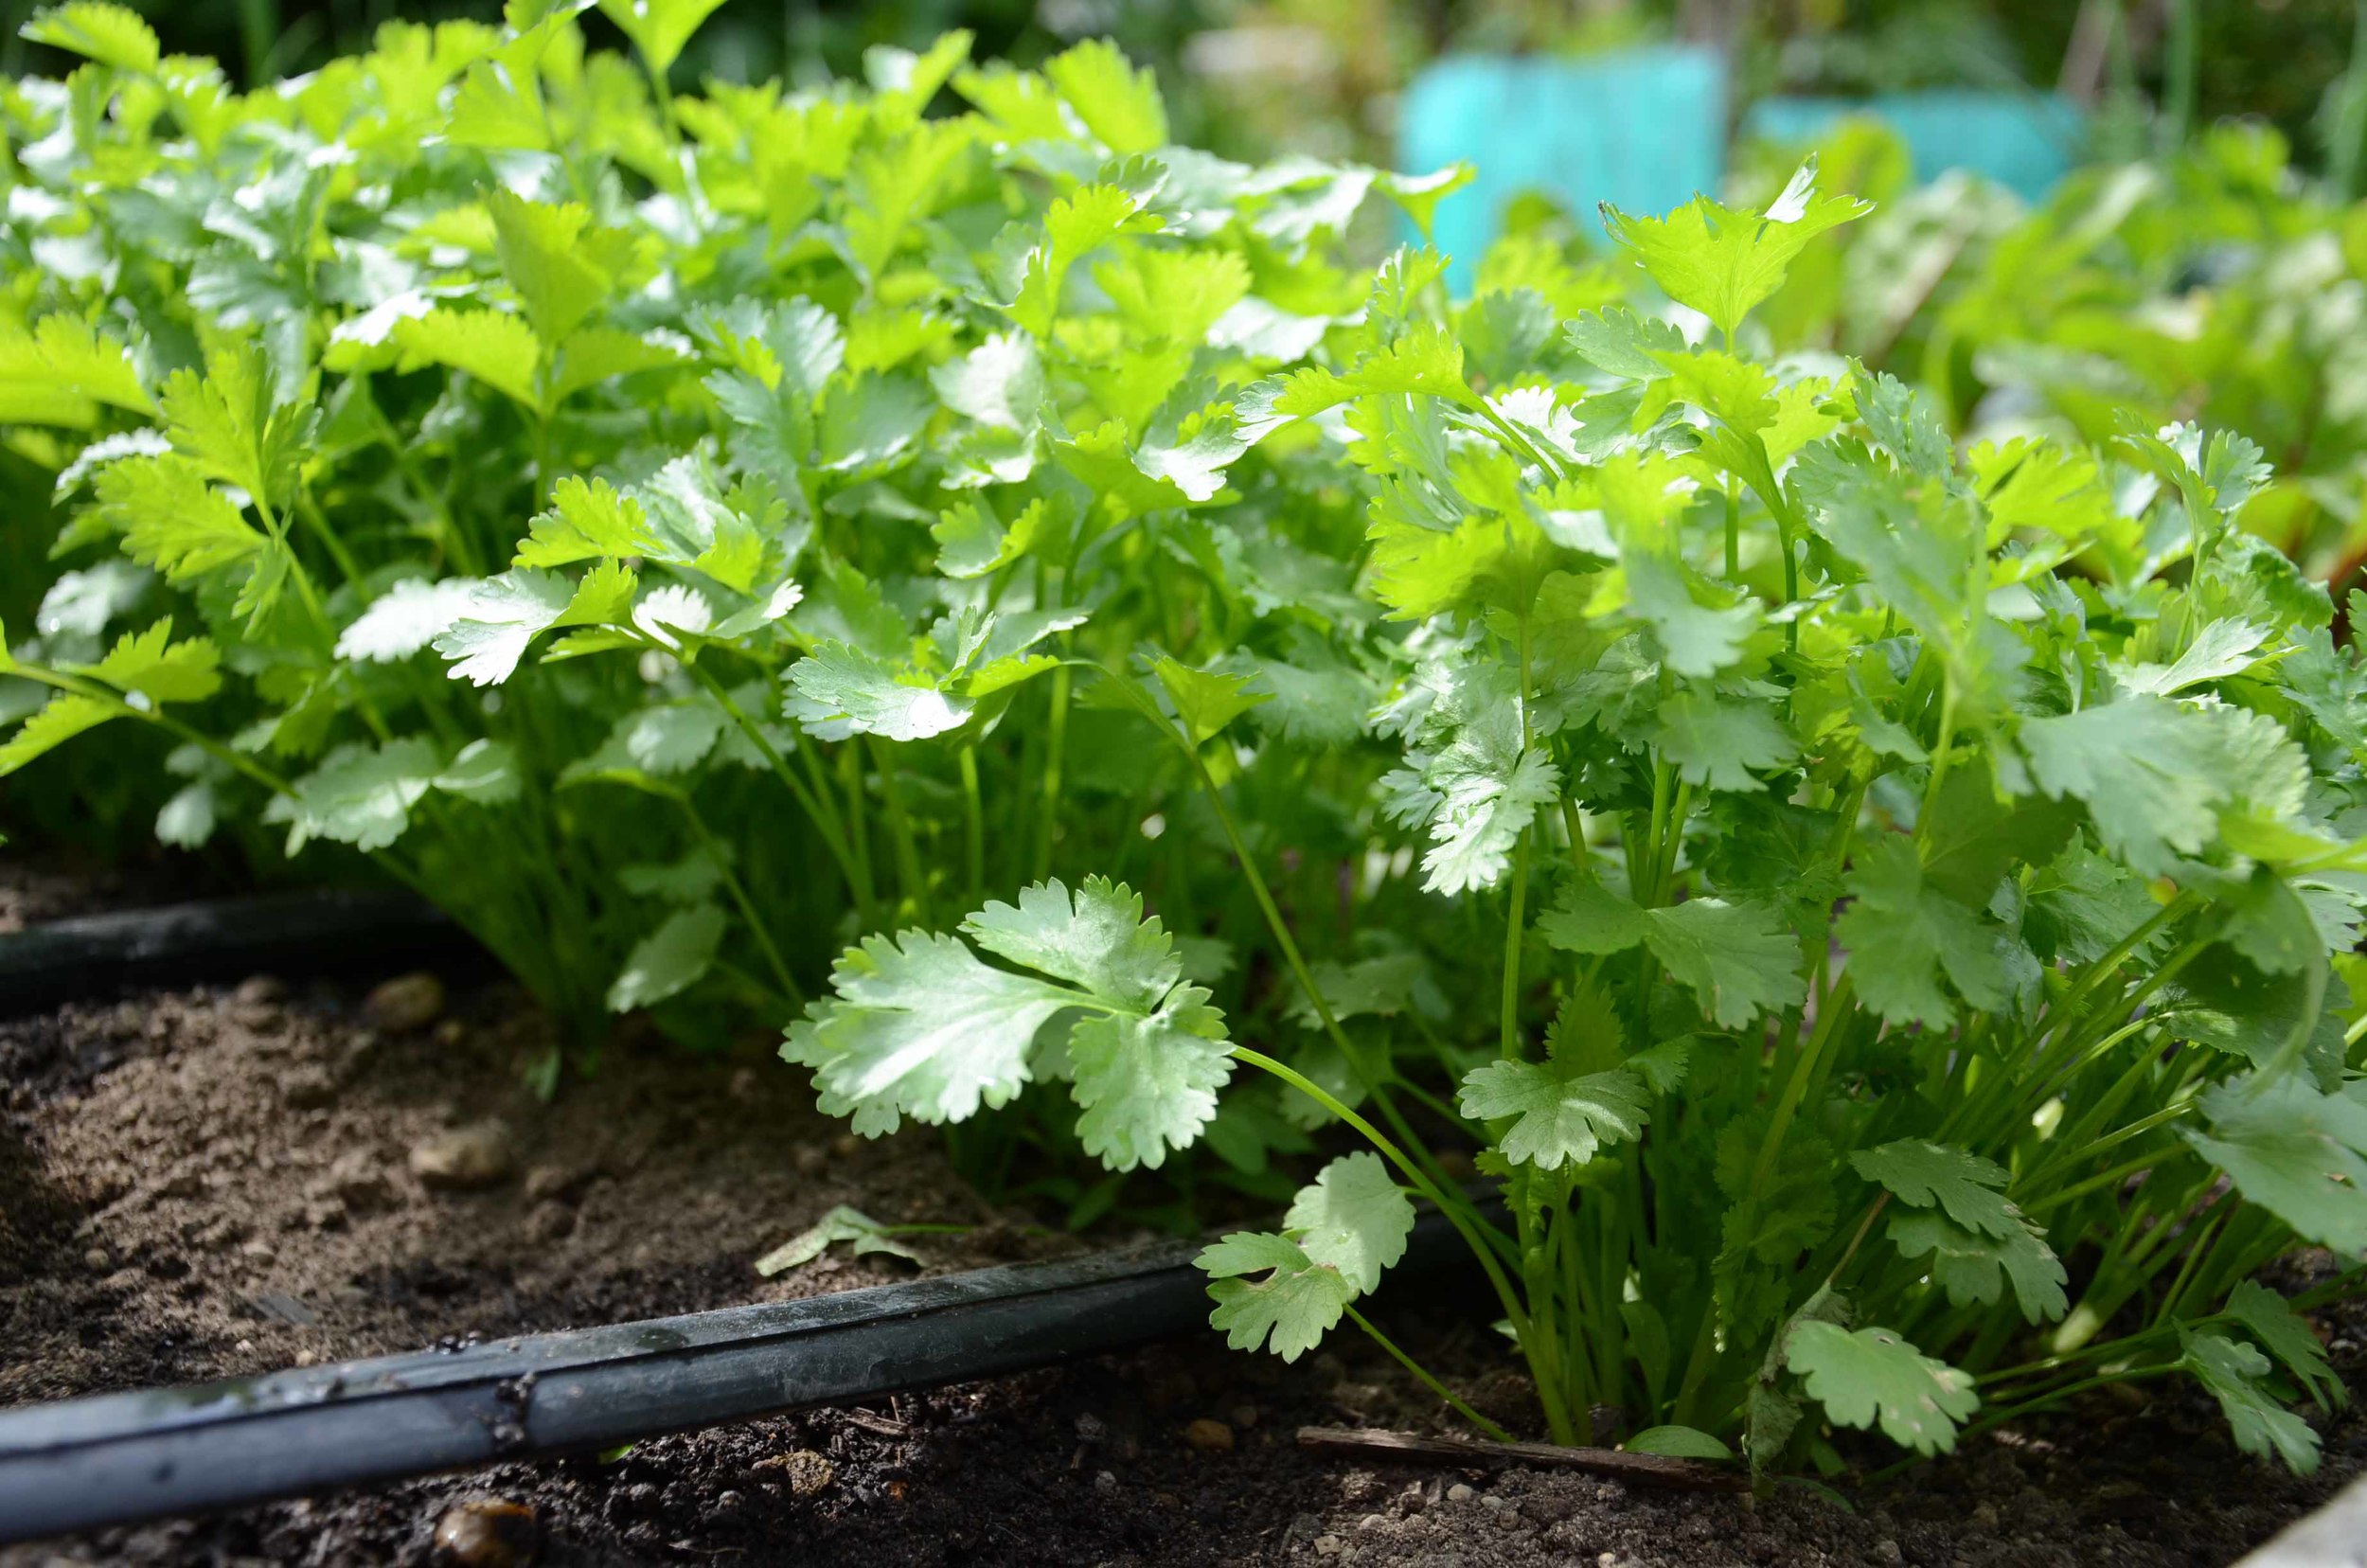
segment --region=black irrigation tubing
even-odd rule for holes
[[[1170,1242],[1059,1261],[1007,1266],[833,1294],[347,1363],[188,1387],[127,1393],[0,1411],[0,1544],[492,1463],[603,1450],[663,1434],[1010,1372],[1205,1329],[1208,1300],[1191,1243]],[[1462,1241],[1440,1215],[1418,1221],[1399,1269],[1409,1277],[1450,1267],[1463,1256]]]
[[[654,1435],[1010,1372],[1207,1329],[1205,1279],[1192,1263],[1197,1243],[1168,1242],[1044,1263],[1004,1266],[884,1287],[326,1365],[186,1387],[146,1390],[0,1410],[0,1544],[501,1462],[601,1451]],[[279,895],[63,920],[0,937],[0,1017],[134,987],[230,980],[243,975],[368,971],[410,963],[482,961],[482,954],[449,919],[403,893],[345,891]],[[1469,1258],[1443,1216],[1418,1220],[1395,1277],[1409,1286],[1449,1286]]]
[[[395,889],[357,888],[278,893],[66,918],[0,936],[0,1017],[19,1016],[138,988],[235,981],[255,973],[299,974],[383,972],[427,965],[490,971],[485,953],[450,917],[410,893]]]

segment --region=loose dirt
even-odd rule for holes
[[[932,1271],[1058,1253],[1082,1244],[970,1197],[923,1131],[863,1144],[819,1114],[761,1040],[721,1056],[690,1056],[650,1036],[623,1041],[545,1106],[521,1087],[521,1069],[549,1045],[544,1025],[506,988],[467,990],[400,1031],[369,1026],[361,992],[256,980],[237,989],[152,995],[0,1025],[0,1404],[222,1376],[465,1339],[659,1315],[906,1278],[904,1264],[831,1257],[767,1282],[751,1261],[843,1202],[883,1221],[970,1224],[968,1235],[918,1238]],[[1766,1500],[1653,1492],[1566,1473],[1448,1471],[1309,1458],[1291,1440],[1301,1423],[1453,1430],[1434,1399],[1354,1336],[1291,1366],[1226,1351],[1214,1334],[1150,1351],[882,1402],[869,1411],[807,1413],[648,1442],[611,1459],[525,1464],[0,1552],[0,1568],[65,1563],[863,1564],[1576,1564],[1583,1568],[1822,1563],[1832,1568],[2223,1565],[2317,1502],[2367,1459],[2367,1423],[2347,1411],[2325,1422],[2327,1466],[2306,1481],[2235,1454],[2209,1401],[2181,1388],[1986,1438],[1894,1486],[1829,1494],[1795,1486]],[[1477,1304],[1383,1299],[1388,1325],[1501,1419],[1523,1420],[1523,1388]],[[2367,1383],[2367,1334],[2349,1314],[2323,1323],[2345,1378]]]

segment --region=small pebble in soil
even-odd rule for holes
[[[1995,1529],[1999,1523],[1999,1512],[1993,1504],[1983,1502],[1972,1508],[1968,1521],[1974,1527],[1986,1530]]]
[[[113,1265],[111,1255],[103,1248],[94,1246],[85,1252],[83,1260],[86,1266],[95,1273],[104,1274],[112,1271]]]
[[[456,1568],[518,1568],[533,1559],[537,1546],[534,1510],[528,1506],[497,1498],[473,1498],[449,1510],[438,1521],[434,1533],[434,1547],[437,1560]]]
[[[1085,1412],[1077,1417],[1074,1425],[1076,1434],[1079,1440],[1088,1443],[1097,1443],[1107,1438],[1109,1432],[1106,1422],[1096,1415]]]
[[[537,1244],[548,1244],[563,1239],[572,1234],[576,1228],[577,1217],[573,1210],[559,1203],[547,1202],[536,1206],[528,1215],[525,1222],[525,1233],[528,1240]]]
[[[389,1034],[401,1034],[422,1029],[441,1016],[445,1006],[445,989],[439,978],[422,971],[392,978],[372,989],[362,1005],[363,1019],[371,1027]]]
[[[467,1191],[492,1185],[509,1176],[515,1162],[507,1129],[499,1119],[488,1119],[430,1136],[415,1146],[409,1153],[409,1167],[424,1185],[434,1190]]]
[[[1877,1541],[1873,1554],[1881,1561],[1888,1564],[1897,1564],[1903,1561],[1902,1549],[1895,1540],[1885,1539]]]
[[[1227,1452],[1235,1447],[1235,1433],[1225,1422],[1204,1417],[1191,1421],[1184,1430],[1184,1440],[1193,1449],[1204,1452]]]
[[[1094,1479],[1094,1487],[1097,1492],[1105,1494],[1115,1493],[1118,1489],[1119,1484],[1113,1473],[1106,1470],[1097,1472]]]
[[[1260,1414],[1255,1405],[1241,1404],[1233,1407],[1229,1413],[1231,1422],[1237,1428],[1246,1430],[1254,1428],[1257,1422]]]
[[[754,1468],[764,1472],[776,1471],[792,1497],[802,1500],[812,1498],[829,1488],[835,1478],[835,1466],[829,1458],[813,1450],[797,1450],[758,1460]]]
[[[589,1177],[589,1171],[554,1164],[537,1165],[527,1171],[523,1185],[524,1196],[530,1202],[573,1202]]]
[[[1337,1555],[1343,1550],[1344,1542],[1337,1535],[1326,1534],[1317,1537],[1312,1543],[1313,1550],[1318,1557],[1329,1558]]]
[[[242,1005],[258,1006],[283,1001],[288,991],[284,982],[274,976],[258,974],[250,977],[240,983],[234,992],[234,1000]]]
[[[1474,1488],[1465,1483],[1458,1482],[1449,1488],[1446,1495],[1448,1501],[1454,1503],[1468,1503],[1476,1494]]]
[[[863,1140],[857,1135],[852,1133],[842,1133],[834,1139],[831,1146],[832,1152],[841,1158],[850,1158],[860,1151]]]

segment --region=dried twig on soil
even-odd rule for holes
[[[1470,1438],[1419,1435],[1404,1433],[1309,1426],[1298,1429],[1298,1446],[1314,1452],[1363,1459],[1452,1466],[1524,1464],[1580,1470],[1656,1487],[1735,1490],[1747,1488],[1746,1477],[1693,1460],[1600,1448],[1568,1447],[1545,1443],[1501,1443]]]

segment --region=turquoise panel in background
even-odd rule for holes
[[[1498,230],[1504,207],[1518,192],[1533,188],[1551,193],[1588,223],[1598,223],[1596,204],[1607,201],[1628,211],[1660,213],[1717,187],[1724,166],[1725,69],[1720,57],[1707,49],[1669,45],[1575,58],[1456,56],[1426,68],[1408,88],[1399,110],[1399,168],[1426,171],[1458,160],[1476,166],[1476,183],[1439,205],[1434,242],[1454,260],[1449,285],[1458,293],[1468,291],[1475,262]]]
[[[1949,169],[1978,172],[2034,203],[2044,198],[2077,159],[2087,131],[2080,111],[2056,97],[1967,90],[1928,90],[1859,98],[1770,98],[1753,104],[1744,116],[1742,134],[1793,144],[1813,140],[1844,116],[1872,115],[1896,131],[1910,151],[1915,181],[1926,184]]]

